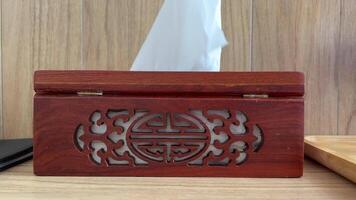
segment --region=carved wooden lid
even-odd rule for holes
[[[295,96],[304,96],[304,74],[297,72],[139,72],[117,71],[36,71],[34,77],[34,88],[37,93],[66,93],[91,92],[100,92],[104,94],[127,95],[208,95],[227,96],[258,95],[264,95],[272,97]]]

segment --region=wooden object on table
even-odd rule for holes
[[[69,200],[88,199],[86,198],[105,200],[143,200],[164,200],[168,199],[173,200],[190,200],[194,199],[215,200],[286,200],[299,200],[303,199],[322,200],[354,200],[356,195],[356,187],[353,183],[329,170],[315,162],[307,159],[304,165],[304,177],[295,179],[266,178],[268,179],[224,178],[185,178],[129,177],[48,177],[34,176],[33,171],[32,162],[29,162],[0,173],[0,198],[6,200],[46,200],[51,199],[62,200],[64,199]]]
[[[305,139],[305,151],[306,155],[319,162],[327,167],[343,176],[356,183],[356,136],[306,136]]]
[[[98,71],[39,71],[35,74],[34,121],[34,172],[38,175],[84,175],[107,176],[210,176],[237,177],[301,177],[303,169],[304,78],[303,74],[294,72],[265,73],[214,73],[202,72],[198,73],[186,72],[175,73],[163,72],[120,72]]]

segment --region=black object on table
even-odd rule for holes
[[[32,139],[12,139],[10,140],[0,140],[0,171],[2,171],[19,164],[31,159],[32,159],[33,153]]]

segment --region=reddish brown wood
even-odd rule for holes
[[[176,97],[162,96],[158,97],[114,95],[96,96],[59,95],[41,94],[35,96],[34,103],[34,170],[37,175],[114,176],[202,176],[225,177],[300,177],[303,172],[303,140],[304,104],[302,98],[285,98],[247,99],[236,97]],[[124,130],[122,123],[129,123],[126,133],[123,137],[127,144],[130,151],[126,151],[120,156],[112,151],[124,146],[121,140],[114,142],[108,138],[114,131],[121,135]],[[203,155],[211,145],[224,151],[221,155],[216,156],[209,154],[204,157],[202,164],[193,165],[190,163]],[[105,145],[107,149],[96,152],[90,145],[92,141],[98,141]],[[254,144],[258,137],[253,132],[254,125],[259,128],[264,141]],[[214,133],[229,136],[227,141],[211,140]],[[205,145],[199,153],[194,153],[197,147],[188,145],[194,142],[201,143]],[[127,161],[126,165],[116,165],[109,162],[110,156],[117,161]],[[232,144],[237,141],[241,141],[246,143],[248,148],[236,147]],[[97,112],[101,114],[100,120],[95,118],[95,123],[91,123],[92,115]],[[209,130],[209,124],[215,122],[222,121],[224,123]],[[213,161],[221,161],[226,158],[230,161],[216,166]],[[236,159],[244,153],[248,156],[237,164]],[[136,162],[134,156],[144,161],[148,164],[142,165]],[[242,113],[248,119],[237,118],[238,111]],[[131,122],[136,113],[146,112]],[[79,127],[83,125],[83,132],[77,136]],[[99,162],[92,158],[94,154],[101,158]],[[157,116],[147,120],[141,120],[146,116]],[[245,133],[236,127],[243,127],[247,128]],[[106,131],[97,127],[106,125]],[[177,144],[169,147],[165,142]],[[151,136],[165,136],[159,139]],[[175,115],[181,118],[173,119]],[[179,138],[176,136],[188,136]],[[189,154],[189,158],[183,158]],[[197,114],[200,110],[202,115]],[[83,146],[79,141],[83,141]]]
[[[64,93],[75,93],[79,91],[98,91],[106,93],[143,95],[144,94],[181,94],[237,96],[245,94],[267,94],[270,96],[302,96],[304,93],[304,74],[295,72],[233,72],[152,72],[129,72],[107,71],[36,71],[34,79],[34,86],[37,93],[59,92]]]
[[[213,176],[236,177],[300,177],[303,171],[303,141],[304,103],[302,97],[304,93],[304,78],[302,74],[289,72],[277,73],[214,73],[202,72],[196,73],[182,72],[178,73],[160,72],[116,72],[94,71],[40,71],[35,73],[35,89],[37,93],[34,100],[34,170],[37,175],[151,176]],[[103,92],[104,96],[78,96],[76,92],[97,91]],[[266,94],[270,97],[265,99],[241,98],[245,94]]]

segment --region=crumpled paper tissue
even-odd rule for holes
[[[165,0],[165,1],[148,35],[135,60],[131,69],[133,71],[220,71],[220,62],[222,49],[227,43],[221,24],[221,0]]]

